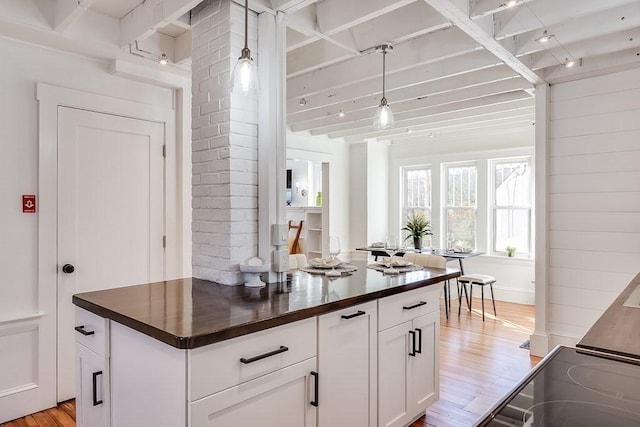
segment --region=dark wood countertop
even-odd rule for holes
[[[638,274],[618,297],[589,330],[576,346],[624,356],[636,358],[640,357],[640,308],[625,307],[622,305],[636,287],[640,285],[640,274]]]
[[[365,262],[352,262],[359,267],[353,274],[335,279],[299,272],[293,274],[287,283],[270,284],[263,288],[248,288],[244,286],[228,286],[193,278],[188,278],[77,294],[72,297],[74,304],[102,317],[111,319],[172,346],[183,349],[191,349],[303,319],[417,288],[439,283],[460,276],[459,271],[454,269],[428,269],[392,276],[386,276],[379,272],[366,268]]]

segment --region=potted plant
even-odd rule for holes
[[[413,211],[407,216],[406,225],[401,229],[409,232],[405,239],[406,240],[412,238],[414,243],[414,248],[419,251],[422,247],[422,240],[425,235],[432,235],[429,221],[423,211]]]
[[[508,257],[514,257],[514,255],[517,249],[516,247],[509,245],[510,246],[506,246],[505,250],[506,250]]]

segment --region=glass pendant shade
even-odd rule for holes
[[[379,130],[383,130],[392,129],[394,126],[394,119],[393,114],[384,97],[376,111],[373,124],[375,128]]]
[[[240,56],[231,73],[229,84],[231,93],[238,92],[244,95],[254,94],[258,95],[258,74],[256,65],[251,57],[251,53],[248,47],[248,0],[245,0],[244,14],[245,22],[244,45]]]
[[[385,85],[386,63],[386,58],[387,50],[394,48],[390,45],[386,44],[375,47],[381,51],[383,55],[382,80],[382,98],[374,116],[373,125],[376,130],[385,130],[394,128],[395,123],[393,114],[385,96]]]
[[[230,80],[230,89],[232,93],[238,91],[243,94],[257,94],[258,90],[258,73],[256,65],[250,57],[244,57],[244,53],[238,60],[233,69]]]

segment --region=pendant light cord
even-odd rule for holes
[[[244,26],[245,33],[244,42],[245,40],[244,49],[248,49],[248,0],[245,0],[245,28]]]
[[[385,94],[385,87],[386,59],[386,53],[387,55],[386,47],[384,47],[382,48],[383,52],[383,83],[382,87],[383,93],[382,92],[383,98],[384,99],[386,99]]]

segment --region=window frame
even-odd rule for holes
[[[401,173],[402,197],[400,205],[400,229],[404,226],[405,222],[410,210],[419,210],[428,211],[428,218],[433,229],[433,223],[434,188],[433,169],[432,164],[424,164],[420,165],[413,165],[401,167]],[[429,194],[428,198],[431,205],[427,206],[413,207],[409,208],[407,203],[408,197],[408,189],[407,180],[408,172],[424,170],[428,172],[429,182]],[[400,238],[400,242],[405,242],[407,231],[401,231]],[[427,236],[427,240],[423,243],[427,246],[431,245],[431,236]]]
[[[479,192],[480,170],[479,160],[464,160],[466,161],[448,162],[443,162],[441,170],[441,194],[442,216],[441,225],[443,232],[443,239],[444,249],[450,249],[449,232],[448,214],[451,209],[469,209],[472,207],[455,206],[453,207],[449,205],[448,183],[449,181],[449,169],[460,167],[467,167],[471,166],[475,168],[475,186],[474,190],[475,196],[475,205],[472,209],[474,210],[474,247],[472,248],[474,251],[481,250],[479,247],[479,206],[483,203],[479,199]]]
[[[496,233],[498,228],[497,223],[497,211],[500,209],[508,209],[514,211],[526,211],[528,224],[527,231],[527,245],[526,250],[518,250],[521,248],[516,248],[515,255],[521,255],[520,258],[531,258],[533,241],[532,237],[533,217],[534,178],[533,167],[533,156],[529,155],[517,156],[489,159],[489,178],[488,182],[490,214],[490,230],[488,230],[489,244],[490,254],[496,256],[507,256],[506,250],[500,250],[496,247],[497,239]],[[529,171],[529,205],[502,205],[498,206],[496,200],[496,194],[495,171],[498,164],[521,162],[525,160]]]

